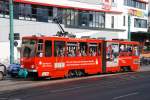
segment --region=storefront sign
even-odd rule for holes
[[[128,10],[128,14],[129,14],[133,16],[142,17],[146,16],[147,18],[147,13],[144,12],[139,10],[130,9]]]
[[[106,10],[110,10],[112,6],[112,0],[103,0],[103,2],[102,9]]]
[[[144,2],[148,2],[148,0],[138,0],[136,1]]]

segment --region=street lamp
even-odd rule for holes
[[[9,12],[10,26],[10,38],[9,36],[10,40],[10,64],[13,64],[14,62],[14,32],[13,27],[14,29],[13,24],[13,0],[9,0]]]

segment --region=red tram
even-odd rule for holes
[[[107,73],[111,72],[130,71],[136,71],[138,70],[140,66],[139,61],[140,60],[139,55],[139,44],[138,42],[134,42],[115,40],[108,41],[99,39],[95,39],[75,38],[55,37],[51,37],[41,36],[40,37],[34,36],[30,36],[28,37],[23,37],[22,41],[21,60],[21,64],[23,68],[27,69],[28,72],[32,74],[36,75],[39,77],[50,77],[52,78],[65,77],[82,76],[86,74],[90,74]]]

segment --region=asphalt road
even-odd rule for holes
[[[13,91],[0,92],[0,100],[150,100],[150,72],[148,71],[146,72],[142,72],[130,73],[119,75],[102,77],[98,77],[87,79],[73,81],[67,82],[57,83],[53,84],[41,85],[33,88],[29,88]]]

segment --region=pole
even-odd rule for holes
[[[132,15],[128,14],[128,40],[131,41],[131,28],[130,30],[131,26],[131,16]]]
[[[13,23],[13,0],[9,0],[9,9],[10,23],[10,36],[9,34],[10,38],[9,36],[10,40],[10,64],[13,64],[14,62],[14,36]]]

